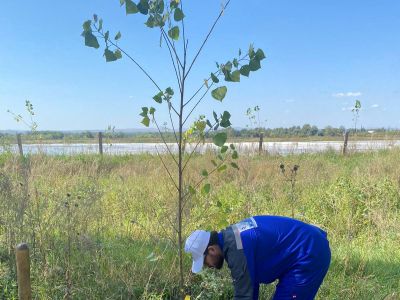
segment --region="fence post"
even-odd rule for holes
[[[30,271],[29,246],[25,243],[20,243],[16,248],[16,256],[17,274],[18,292],[18,296],[20,300],[31,300],[32,298],[31,292]]]
[[[349,132],[350,131],[346,130],[344,136],[343,154],[344,155],[346,155],[348,143]]]
[[[98,133],[99,143],[99,151],[100,155],[103,155],[103,136],[102,132],[100,132]]]
[[[259,140],[259,154],[261,155],[263,151],[263,133],[260,133]]]
[[[21,134],[17,134],[17,142],[19,150],[20,157],[21,156],[23,156],[23,152],[22,143]]]

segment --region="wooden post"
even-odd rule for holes
[[[23,156],[23,152],[22,143],[21,134],[17,134],[17,140],[19,151],[20,156]]]
[[[102,132],[100,132],[98,133],[99,143],[99,151],[100,155],[103,155],[103,137]]]
[[[31,292],[30,271],[29,246],[25,243],[20,243],[16,248],[16,258],[17,272],[18,294],[19,300],[31,300],[32,298]]]
[[[343,154],[344,155],[346,155],[348,143],[349,132],[350,131],[346,130],[344,136]]]
[[[259,142],[259,154],[261,155],[263,151],[263,133],[260,133]]]

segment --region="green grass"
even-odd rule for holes
[[[2,154],[0,161],[0,298],[16,300],[16,282],[12,248],[19,241],[27,241],[31,247],[32,281],[34,299],[62,299],[67,289],[73,299],[173,299],[177,298],[178,266],[174,232],[171,225],[176,209],[176,193],[158,157],[152,155],[116,156],[79,155],[75,156],[30,156],[22,164],[17,156]],[[209,178],[212,188],[209,195],[199,193],[186,204],[184,214],[185,235],[197,228],[218,230],[247,216],[256,214],[291,215],[290,187],[280,174],[279,165],[282,161],[287,166],[300,165],[296,187],[295,218],[321,226],[328,232],[332,251],[331,266],[317,299],[398,299],[400,294],[400,150],[391,150],[342,156],[332,152],[285,156],[242,156],[239,160],[240,171],[230,170]],[[190,257],[185,256],[185,278],[187,293],[200,299],[231,299],[232,292],[228,269],[217,273],[209,272],[197,277],[190,274]],[[189,181],[201,179],[200,170],[211,167],[212,154],[196,155],[187,171]],[[274,285],[262,287],[262,300],[272,296]],[[168,167],[173,168],[173,162],[167,162]]]

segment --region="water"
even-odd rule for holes
[[[337,152],[341,152],[343,147],[343,142],[329,141],[317,141],[315,142],[263,142],[263,149],[269,153],[282,155],[308,153],[314,153],[332,150]],[[177,153],[177,145],[172,143],[167,143],[169,150],[163,143],[117,143],[113,144],[103,144],[103,153],[112,155],[135,154],[145,153],[154,154],[164,154],[169,152]],[[27,144],[23,145],[23,150],[24,154],[33,154],[42,153],[52,155],[66,155],[98,153],[99,151],[98,144],[82,144]],[[369,141],[349,141],[348,146],[348,151],[369,151],[387,149],[400,146],[400,140],[383,141],[371,140]],[[259,145],[258,142],[233,143],[239,153],[257,153]],[[190,153],[195,147],[197,152],[202,153],[208,150],[216,149],[216,146],[210,143],[202,145],[188,144],[185,150]],[[18,149],[18,145],[11,145],[11,151],[17,153]],[[0,153],[5,150],[0,148]]]

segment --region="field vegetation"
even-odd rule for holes
[[[175,224],[176,199],[171,182],[157,156],[150,155],[114,156],[85,155],[69,156],[55,156],[37,155],[24,158],[6,152],[0,156],[0,299],[17,299],[14,248],[21,241],[27,242],[31,250],[31,272],[34,299],[176,299],[178,294],[179,271],[176,235],[171,224]],[[228,170],[223,175],[210,178],[212,188],[209,193],[197,193],[184,209],[184,235],[197,228],[218,230],[247,216],[262,214],[291,216],[293,205],[295,218],[320,226],[328,232],[333,256],[331,267],[318,295],[318,299],[400,299],[400,186],[399,149],[384,151],[352,154],[345,157],[333,152],[287,156],[240,156],[238,163],[240,171]],[[185,292],[193,299],[231,299],[232,293],[227,267],[221,272],[206,272],[198,276],[190,274],[190,256],[185,256]],[[195,156],[193,162],[185,171],[190,179],[202,178],[198,171],[207,167],[214,153]],[[281,173],[280,164],[290,167],[299,164],[294,190]],[[273,293],[273,284],[262,288],[261,299],[268,299]]]
[[[113,126],[106,129],[95,131],[81,131],[77,132],[69,131],[31,131],[21,132],[23,143],[98,143],[98,131],[103,132],[103,141],[110,143],[144,143],[163,142],[158,132],[133,132],[116,130]],[[345,130],[345,126],[337,128],[329,126],[322,128],[313,125],[305,124],[302,126],[298,126],[274,128],[250,128],[236,129],[230,128],[226,129],[232,142],[253,141],[258,141],[260,132],[262,132],[266,142],[271,141],[342,141]],[[391,140],[400,139],[400,130],[379,128],[371,129],[360,128],[355,135],[354,130],[350,130],[351,134],[350,140]],[[5,132],[0,132],[0,138],[8,143],[15,143],[15,133]],[[163,128],[163,136],[167,142],[175,142],[175,137],[172,131],[167,128]],[[207,141],[212,142],[212,137],[215,132],[208,132],[205,137]]]

